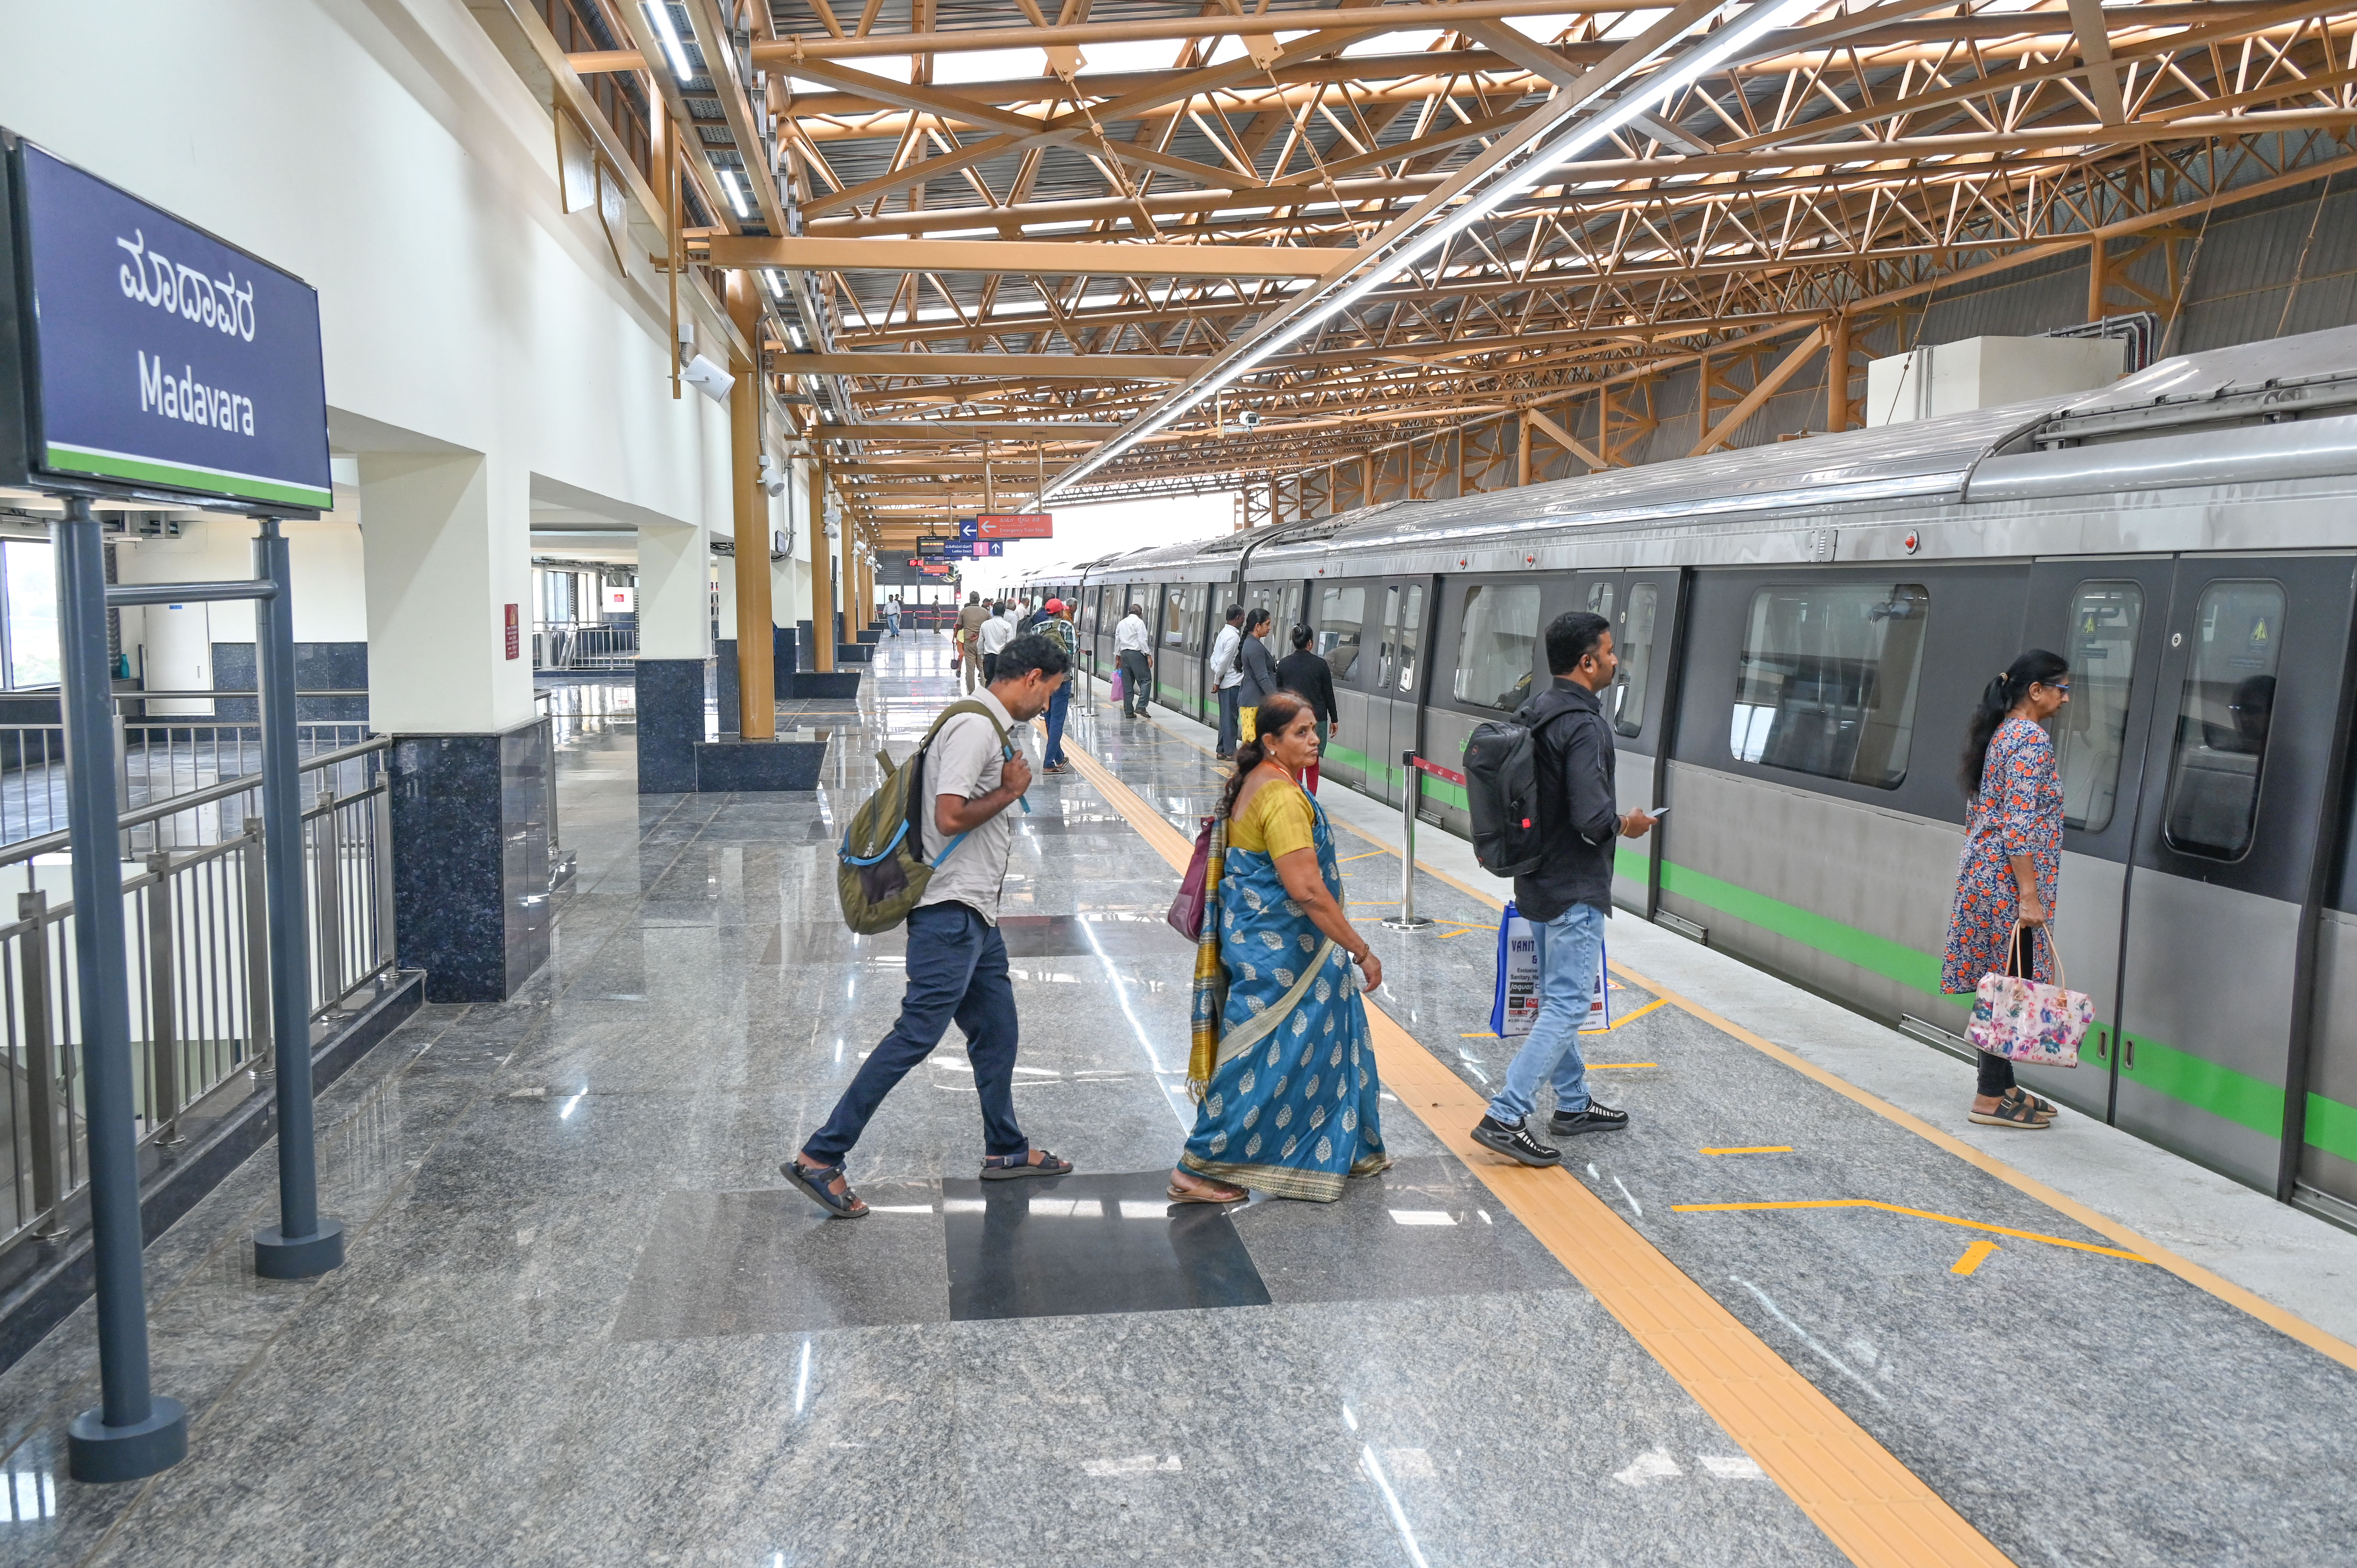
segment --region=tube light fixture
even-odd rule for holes
[[[641,8],[654,30],[678,81],[683,85],[691,81],[694,76],[685,48],[671,15],[668,0],[641,0]]]
[[[787,326],[787,331],[792,347],[797,352],[806,348],[806,340],[799,326],[790,322]]]
[[[1476,224],[1511,199],[1525,194],[1608,136],[1756,44],[1763,34],[1823,4],[1823,0],[1755,0],[1738,18],[1663,66],[1658,75],[1633,81],[1550,140],[1536,143],[1446,216],[1410,235],[1337,292],[1262,334],[1226,364],[1171,395],[1168,401],[1049,483],[1038,499],[1044,503],[1252,371],[1265,360],[1394,279],[1414,263]],[[1662,42],[1665,48],[1724,12],[1722,7],[1696,19],[1685,32]]]
[[[748,218],[750,214],[740,183],[734,169],[726,166],[719,166],[717,171],[735,212],[741,219]]]
[[[787,298],[783,281],[774,270],[763,269],[761,274],[773,299],[781,303]]]

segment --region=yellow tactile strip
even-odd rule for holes
[[[1468,1136],[1486,1102],[1379,1007],[1367,1009],[1381,1072],[1394,1094],[1424,1121],[1854,1563],[1874,1568],[1916,1568],[1934,1564],[2003,1564],[2010,1561],[1844,1412],[1566,1171],[1532,1169],[1496,1160]],[[1068,756],[1082,774],[1174,868],[1184,868],[1193,848],[1189,839],[1089,754],[1068,744]]]

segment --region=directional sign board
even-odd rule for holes
[[[1003,542],[996,541],[950,541],[942,547],[942,554],[947,559],[971,559],[1003,556]]]
[[[303,281],[10,134],[0,131],[0,483],[51,491],[167,499],[221,498],[296,515],[333,508],[317,296]]]
[[[973,537],[984,540],[1042,539],[1052,538],[1052,513],[1019,513],[1016,514],[983,514],[974,519],[976,531]]]

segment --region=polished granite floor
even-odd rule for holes
[[[951,690],[944,642],[924,634],[885,648],[859,701],[791,717],[834,743],[815,796],[637,797],[626,705],[581,723],[559,763],[565,838],[580,869],[556,908],[552,963],[507,1004],[429,1007],[327,1096],[320,1112],[325,1206],[351,1228],[350,1262],[312,1284],[254,1280],[240,1243],[273,1197],[265,1152],[149,1249],[157,1387],[191,1406],[190,1459],[145,1486],[84,1488],[62,1478],[62,1423],[93,1396],[87,1311],[0,1379],[0,1562],[142,1563],[1220,1564],[1295,1563],[1834,1563],[1842,1554],[1405,1107],[1383,1106],[1395,1167],[1330,1208],[1282,1202],[1171,1213],[1159,1184],[1183,1137],[1188,948],[1160,922],[1172,873],[1079,774],[1041,779],[1018,836],[1006,926],[1025,1034],[1016,1102],[1030,1136],[1079,1164],[1070,1178],[984,1186],[972,1077],[954,1036],[889,1099],[852,1162],[877,1215],[856,1225],[826,1222],[775,1174],[892,1021],[900,988],[899,938],[852,938],[834,914],[832,840],[873,779],[876,746],[905,750]],[[1885,1208],[1681,1212],[1689,1204],[1855,1197],[2085,1243],[2103,1239],[1672,1007],[1628,989],[1590,1057],[1637,1126],[1576,1150],[1575,1173],[2020,1563],[2341,1562],[2357,1535],[2357,1377],[2147,1263],[2010,1235],[1969,1275],[1953,1270],[1978,1232]],[[1414,937],[1380,932],[1391,1013],[1472,1084],[1493,1082],[1508,1053],[1485,1033],[1491,958],[1486,907],[1429,878],[1416,897],[1442,923]],[[1175,822],[1201,806],[1216,779],[1185,727],[1122,721],[1109,703],[1075,736]],[[1397,896],[1398,861],[1372,852],[1345,866],[1369,923]]]

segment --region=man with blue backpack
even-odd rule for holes
[[[952,1021],[964,1036],[985,1130],[982,1180],[1061,1176],[1072,1164],[1030,1146],[1017,1122],[1012,1090],[1019,1025],[997,910],[1014,838],[1011,812],[1032,783],[1031,768],[1013,736],[1047,710],[1071,669],[1068,654],[1050,638],[1016,639],[998,650],[994,679],[971,700],[952,703],[905,769],[914,769],[922,882],[906,916],[908,983],[896,1026],[867,1057],[821,1129],[780,1169],[791,1183],[832,1217],[861,1218],[869,1211],[848,1184],[844,1162],[887,1094],[938,1046]],[[885,865],[882,857],[862,856],[845,875]]]
[[[1468,743],[1466,757],[1477,857],[1492,873],[1514,875],[1515,907],[1537,938],[1542,1010],[1471,1138],[1483,1146],[1528,1166],[1557,1165],[1562,1155],[1526,1128],[1540,1084],[1552,1080],[1555,1095],[1549,1133],[1563,1136],[1626,1128],[1628,1114],[1594,1101],[1587,1088],[1577,1032],[1590,1011],[1608,917],[1617,838],[1640,838],[1659,820],[1641,810],[1620,814],[1617,805],[1614,740],[1598,695],[1613,685],[1619,666],[1609,621],[1591,612],[1572,610],[1549,624],[1544,639],[1552,684],[1515,714],[1513,725],[1484,724]]]

